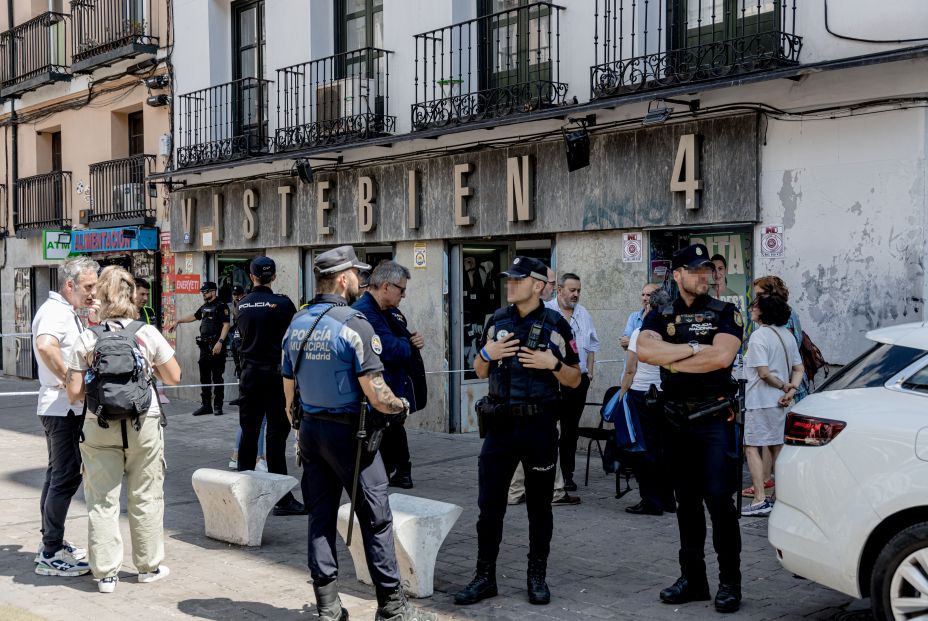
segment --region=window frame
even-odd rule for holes
[[[375,0],[362,0],[365,4],[364,9],[353,13],[347,13],[347,6],[348,0],[336,0],[334,16],[335,24],[334,30],[335,34],[334,49],[334,54],[342,54],[352,51],[347,49],[348,36],[347,31],[349,21],[362,16],[365,18],[365,42],[359,49],[368,48],[376,48],[374,37],[374,21],[376,13],[380,13],[382,18],[384,3],[375,4]]]

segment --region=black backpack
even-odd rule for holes
[[[136,428],[140,427],[138,419],[146,414],[151,404],[151,377],[146,371],[144,358],[135,337],[138,330],[145,325],[139,321],[132,321],[120,330],[113,330],[107,325],[94,326],[90,328],[97,337],[86,381],[86,403],[88,412],[96,415],[101,426],[108,427],[107,421],[132,420]]]

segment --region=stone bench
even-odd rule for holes
[[[276,503],[297,484],[297,480],[290,476],[257,471],[240,472],[206,468],[195,470],[192,476],[192,484],[203,511],[206,535],[211,538],[245,546],[260,546],[267,516]]]
[[[434,570],[438,552],[445,538],[463,511],[462,507],[453,504],[397,493],[389,494],[389,502],[393,516],[394,545],[402,583],[409,596],[420,598],[430,596],[434,591]],[[358,580],[366,584],[372,584],[367,564],[358,519],[353,515],[355,524],[350,552]],[[351,504],[344,504],[338,510],[338,530],[343,539],[347,539],[348,518]]]

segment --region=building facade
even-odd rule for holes
[[[769,273],[783,277],[806,330],[831,363],[844,364],[862,350],[869,329],[923,318],[928,197],[926,166],[928,71],[928,9],[918,0],[901,0],[888,7],[861,0],[825,3],[796,0],[594,0],[560,4],[511,0],[205,0],[173,2],[172,151],[163,171],[148,176],[172,191],[160,230],[170,230],[168,254],[161,258],[167,314],[187,314],[199,306],[198,282],[216,280],[227,299],[233,284],[247,284],[248,261],[261,254],[278,261],[277,290],[300,302],[313,297],[312,258],[327,248],[350,242],[369,263],[392,257],[413,271],[402,310],[427,342],[423,353],[429,375],[429,407],[408,423],[440,431],[474,431],[473,403],[487,387],[468,370],[487,315],[507,301],[498,276],[515,254],[529,254],[582,277],[582,303],[591,311],[602,341],[591,400],[619,381],[624,355],[617,342],[644,282],[663,282],[674,249],[700,239],[729,263],[727,288],[717,293],[744,306],[751,279]],[[195,326],[180,326],[177,354],[186,373],[196,371]]]

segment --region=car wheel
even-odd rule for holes
[[[928,614],[928,523],[919,523],[905,529],[892,538],[885,546],[875,562],[871,578],[871,600],[874,618],[878,620],[886,619],[900,621]]]

